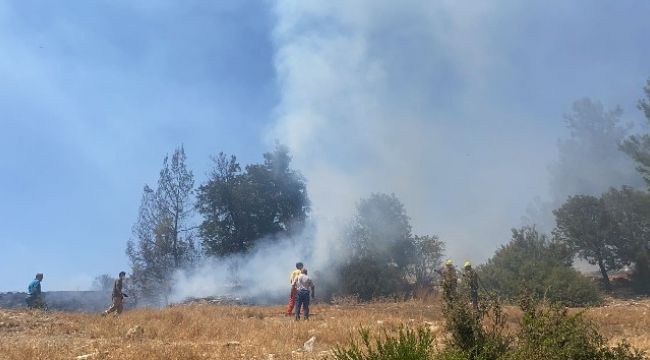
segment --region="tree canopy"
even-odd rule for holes
[[[558,239],[566,244],[581,258],[594,265],[598,265],[607,289],[611,289],[608,271],[620,269],[623,265],[620,255],[619,238],[620,234],[618,226],[610,214],[606,209],[602,200],[593,196],[581,195],[569,197],[566,203],[554,211],[557,225],[554,233]]]
[[[597,289],[592,282],[571,267],[573,254],[564,244],[550,239],[544,234],[539,232],[533,227],[524,227],[519,229],[513,229],[510,242],[498,249],[493,256],[483,265],[479,266],[477,270],[482,283],[488,290],[493,291],[506,298],[515,299],[523,295],[529,295],[539,299],[545,298],[570,305],[581,305],[599,302],[599,297]]]
[[[222,256],[235,253],[244,253],[250,250],[259,240],[294,234],[304,226],[310,209],[310,204],[307,193],[305,181],[301,174],[291,168],[291,159],[287,147],[278,145],[273,152],[264,153],[264,163],[247,165],[243,172],[235,156],[230,156],[220,153],[214,160],[214,168],[208,181],[199,187],[196,208],[203,217],[199,230],[205,252],[210,255]]]

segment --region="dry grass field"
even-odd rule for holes
[[[346,342],[359,326],[369,327],[376,330],[394,332],[403,324],[429,326],[440,342],[444,337],[439,305],[413,301],[398,303],[381,303],[361,305],[314,305],[311,320],[298,322],[282,316],[283,306],[232,306],[196,305],[176,306],[158,310],[144,309],[129,311],[118,317],[102,317],[97,314],[31,312],[16,310],[0,310],[0,359],[265,359],[319,359],[327,357],[332,346]],[[648,316],[650,300],[611,303],[607,306],[587,310],[587,314],[598,324],[604,335],[615,341],[626,340],[638,348],[650,350],[650,323]],[[312,337],[316,338],[312,351],[303,351],[303,343]],[[513,326],[520,313],[514,308],[507,308]]]

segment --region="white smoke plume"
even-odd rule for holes
[[[347,1],[280,1],[276,2],[277,26],[274,34],[277,48],[276,66],[282,97],[276,121],[268,139],[278,139],[290,147],[298,168],[306,175],[316,218],[350,215],[357,200],[376,192],[395,193],[404,203],[416,233],[438,234],[448,244],[447,249],[456,260],[484,260],[494,252],[495,245],[508,239],[510,227],[516,225],[530,197],[521,196],[545,192],[544,173],[541,137],[534,137],[535,127],[506,115],[485,103],[491,74],[501,69],[502,61],[490,48],[487,28],[499,17],[494,6],[487,4],[462,5],[458,2],[442,1],[425,2]],[[325,249],[330,238],[317,236],[316,244]]]
[[[448,255],[455,260],[480,262],[490,257],[498,245],[509,241],[511,227],[517,226],[535,194],[544,199],[552,197],[547,166],[557,158],[556,141],[564,132],[561,115],[572,100],[589,94],[589,82],[581,87],[566,83],[565,69],[540,67],[529,36],[521,33],[524,28],[535,34],[545,34],[542,28],[525,28],[530,23],[541,24],[557,12],[567,17],[563,21],[582,14],[582,6],[574,8],[559,2],[547,7],[547,2],[521,3],[512,1],[494,2],[345,0],[279,0],[272,3],[276,22],[274,30],[275,64],[280,100],[267,136],[269,145],[278,140],[290,148],[295,167],[305,175],[312,208],[313,241],[307,258],[284,244],[271,248],[265,247],[238,261],[244,264],[249,288],[254,294],[287,291],[286,277],[296,261],[305,259],[308,268],[327,270],[330,262],[338,260],[336,248],[342,224],[353,214],[356,202],[374,192],[393,193],[404,203],[415,234],[437,234],[445,242]],[[209,264],[195,277],[180,274],[178,297],[200,294],[210,281],[216,287],[228,282],[226,264]],[[552,103],[541,105],[530,100],[536,93],[554,89],[564,89],[562,95],[546,97]],[[581,65],[581,71],[594,79],[600,78],[600,69]],[[557,26],[571,26],[571,20]],[[513,63],[515,57],[526,64]]]
[[[205,258],[196,269],[177,271],[173,281],[173,291],[169,301],[176,303],[191,297],[199,298],[220,295],[231,295],[245,298],[258,303],[271,303],[288,296],[289,282],[288,275],[297,261],[309,262],[303,259],[308,255],[302,239],[285,239],[277,242],[260,241],[261,245],[248,254],[239,256],[232,256],[220,259],[216,258]]]

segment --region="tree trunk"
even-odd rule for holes
[[[604,283],[606,292],[607,291],[611,291],[611,284],[608,276],[607,271],[604,265],[603,260],[599,258],[598,261],[598,265],[603,278]]]
[[[179,233],[178,228],[179,218],[179,214],[178,210],[177,210],[174,215],[174,227],[173,231],[174,233],[173,250],[173,254],[176,270],[180,267],[180,256],[178,248],[178,235]]]

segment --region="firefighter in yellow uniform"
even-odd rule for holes
[[[296,265],[296,269],[291,272],[289,279],[291,286],[290,295],[287,308],[286,316],[292,316],[294,308],[296,303],[297,293],[297,289],[294,283],[296,278],[300,275],[303,268],[303,263],[299,261]]]

